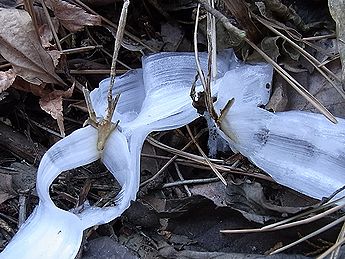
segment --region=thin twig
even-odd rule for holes
[[[45,15],[46,17],[54,39],[58,50],[61,51],[62,51],[62,47],[56,31],[54,27],[53,23],[49,14],[49,12],[44,1],[42,0],[40,1]]]
[[[156,179],[169,165],[177,159],[178,155],[174,155],[173,157],[169,158],[169,161],[165,163],[157,173],[148,179],[144,181],[139,185],[142,186],[143,186]],[[187,149],[187,148],[193,144],[193,140],[192,140],[189,142],[181,149],[182,151]],[[200,131],[195,138],[199,138],[201,136],[206,132],[207,132],[207,129],[204,129]]]
[[[0,69],[3,69],[12,67],[13,66],[9,63],[5,64],[0,65]]]
[[[328,230],[333,227],[339,224],[344,221],[345,221],[345,216],[342,217],[323,227],[305,236],[294,242],[280,248],[276,250],[269,254],[271,255],[279,253],[300,243],[317,235],[318,235],[323,232]]]
[[[184,179],[180,171],[179,167],[177,163],[174,163],[175,168],[179,178],[180,178],[181,181],[184,181]],[[188,197],[191,197],[192,195],[187,185],[185,184],[183,184],[183,186],[186,192]]]
[[[224,27],[231,33],[240,39],[240,40],[245,38],[246,36],[246,35],[245,31],[239,29],[235,26],[231,24],[229,20],[220,12],[211,6],[207,3],[207,0],[197,0],[205,9],[206,11],[210,13],[223,23]]]
[[[109,75],[111,71],[112,70],[106,69],[88,69],[84,70],[71,70],[69,71],[71,75],[102,75],[106,74]],[[123,74],[129,71],[127,70],[116,70],[117,74]],[[59,72],[61,71],[56,71]]]
[[[205,105],[210,116],[216,121],[218,120],[218,116],[214,108],[212,99],[211,92],[212,72],[212,68],[211,65],[212,59],[210,55],[208,61],[209,66],[209,70],[211,70],[208,75],[209,79],[206,79],[201,67],[198,52],[198,48],[197,44],[198,40],[197,37],[198,25],[200,8],[200,4],[198,4],[197,12],[196,17],[194,33],[194,50],[195,58],[198,74],[200,78],[204,90],[205,98]],[[208,37],[209,41],[209,48],[213,48],[210,44],[210,36]],[[210,49],[209,54],[213,53],[212,49]]]
[[[265,20],[259,17],[255,18],[273,32],[281,37],[288,42],[302,54],[320,73],[339,93],[345,100],[345,92],[328,77],[322,70],[322,69],[326,72],[328,73],[335,79],[339,82],[341,81],[339,77],[338,77],[331,71],[327,68],[323,66],[321,70],[321,68],[318,66],[322,63],[319,61],[309,53],[306,51],[301,47],[283,34],[271,26],[268,21]]]
[[[195,58],[197,69],[201,82],[204,87],[206,87],[206,80],[200,64],[200,62],[198,52],[197,42],[198,42],[197,38],[198,28],[199,19],[200,11],[200,4],[198,4],[197,9],[195,24],[194,31],[194,50]]]
[[[62,50],[62,53],[66,55],[78,53],[85,52],[92,50],[98,49],[103,47],[102,45],[99,45],[95,46],[88,46],[75,48]]]
[[[245,38],[245,41],[253,48],[268,62],[273,65],[274,69],[299,93],[308,101],[329,120],[334,123],[338,123],[336,119],[316,98],[312,95],[295,79],[287,72],[275,62],[269,56],[253,43],[249,40]]]
[[[312,41],[331,38],[336,38],[336,34],[335,33],[333,34],[323,35],[308,37],[302,38],[303,41]]]
[[[295,222],[289,223],[283,225],[279,225],[275,227],[271,227],[271,225],[263,227],[264,228],[254,229],[244,229],[224,230],[220,230],[221,233],[233,234],[238,233],[249,233],[266,232],[279,230],[293,227],[304,224],[310,223],[326,216],[339,210],[345,206],[345,204],[341,205],[339,205],[331,209],[313,216],[306,219],[303,219]]]
[[[170,183],[167,183],[162,186],[162,188],[168,188],[181,185],[194,184],[204,184],[206,183],[217,182],[221,180],[217,177],[215,177],[213,178],[199,179],[183,180]]]
[[[112,27],[116,29],[118,28],[118,26],[96,12],[85,4],[79,0],[72,0],[76,3],[92,14],[100,16],[103,21]],[[125,31],[124,34],[128,37],[134,41],[138,43],[144,47],[152,52],[157,52],[159,51],[151,47],[139,39],[139,38],[132,34],[127,31]]]
[[[225,179],[206,155],[198,143],[193,135],[189,126],[187,124],[186,126],[187,130],[191,138],[198,149],[200,153],[204,158],[205,160],[212,170],[219,178],[223,183],[225,185],[227,185],[227,183]]]
[[[240,38],[246,42],[260,54],[266,61],[270,63],[279,74],[299,93],[327,118],[333,123],[337,123],[336,119],[327,109],[296,80],[273,60],[264,52],[246,37],[244,32],[239,33]],[[213,8],[205,2],[207,0],[198,0],[198,2],[202,3],[204,8],[222,22],[225,28],[231,32],[237,31],[233,28],[228,28],[229,24],[233,27],[237,28],[231,24],[225,15]]]
[[[345,237],[345,222],[344,222],[337,238],[336,244],[337,243],[338,243],[341,239]],[[331,253],[330,259],[337,259],[340,251],[340,246]]]
[[[192,166],[196,168],[205,169],[205,170],[210,169],[207,162],[206,161],[202,156],[200,156],[182,151],[166,145],[158,141],[151,137],[148,137],[147,140],[151,145],[158,147],[161,149],[176,155],[190,160],[196,163],[204,165],[204,166],[199,165],[195,165],[184,163],[187,165]],[[231,173],[235,174],[244,175],[249,177],[253,177],[264,180],[272,182],[275,182],[272,178],[263,174],[253,173],[247,173],[240,169],[235,168],[231,166],[227,166],[214,164],[215,167],[219,170],[223,172]],[[180,164],[184,164],[183,162],[179,162]]]
[[[114,110],[114,105],[116,105],[115,101],[113,99],[112,94],[112,90],[115,82],[116,72],[116,64],[124,33],[125,29],[126,22],[128,10],[128,8],[130,1],[128,0],[124,0],[123,6],[122,9],[120,16],[119,23],[116,34],[115,38],[115,42],[113,55],[112,60],[110,75],[110,81],[108,91],[108,111],[110,111]],[[111,117],[109,118],[107,117],[113,115],[108,112],[106,117],[105,119],[111,120]],[[115,96],[115,100],[119,98],[118,94],[116,98]]]
[[[216,23],[215,16],[209,13],[207,13],[207,32],[208,50],[208,54],[212,56],[209,59],[211,63],[211,75],[210,73],[211,81],[211,85],[212,85],[217,76],[217,51],[216,53],[217,48],[216,41],[217,37],[216,32]],[[212,8],[214,8],[215,7],[214,0],[208,0],[208,1]]]
[[[323,259],[325,258],[336,249],[345,243],[345,238],[342,238],[342,239],[335,243],[335,244],[322,254],[315,259]]]

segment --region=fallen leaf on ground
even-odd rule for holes
[[[297,73],[293,76],[304,85],[308,91],[322,103],[333,115],[338,117],[345,118],[345,101],[342,97],[332,85],[320,74],[315,70],[311,75],[307,72],[303,73]],[[301,110],[314,112],[318,112],[314,107],[299,94],[294,90],[290,88],[287,88],[288,99],[289,101],[288,106],[288,110]],[[341,67],[339,62],[333,62],[327,67],[334,73],[340,77],[341,71]]]
[[[86,26],[94,26],[101,25],[101,19],[99,16],[90,14],[81,8],[73,4],[60,0],[49,0],[46,1],[49,8],[53,10],[54,14],[65,28],[72,32],[76,32],[82,30]]]
[[[11,69],[7,70],[9,71],[0,71],[0,93],[4,91],[10,87],[13,83],[15,79],[16,75],[14,71]]]
[[[1,204],[7,200],[14,197],[16,194],[15,190],[13,189],[12,182],[12,175],[6,174],[0,174],[0,204]]]
[[[30,15],[25,10],[9,9],[0,8],[0,19],[2,23],[0,27],[0,53],[13,67],[13,71],[18,75],[31,83],[39,85],[43,83],[55,83],[64,85],[64,83],[60,77],[55,73],[55,68],[52,60],[48,53],[45,51],[41,45],[32,23]]]
[[[226,188],[222,182],[216,182],[212,183],[196,185],[189,187],[190,190],[193,195],[200,195],[205,197],[213,201],[215,205],[219,206],[220,207],[225,207],[227,206],[225,201],[226,199]]]
[[[229,184],[227,187],[227,194],[226,201],[228,205],[232,208],[241,212],[243,216],[247,218],[248,220],[263,224],[268,220],[285,215],[290,214],[295,214],[304,211],[312,206],[297,206],[295,207],[279,205],[275,204],[275,202],[266,198],[263,187],[260,183],[256,182],[241,182],[234,184]]]
[[[61,135],[64,136],[63,112],[62,99],[63,97],[66,98],[70,97],[73,93],[74,85],[66,91],[56,90],[48,94],[40,99],[39,103],[42,109],[49,114],[55,119],[56,119],[60,130]]]
[[[338,48],[342,65],[342,81],[345,82],[345,15],[344,11],[345,7],[345,0],[329,0],[328,3],[330,12],[332,17],[336,23],[336,27],[338,43]]]

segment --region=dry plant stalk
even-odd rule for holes
[[[109,20],[99,14],[82,2],[83,1],[77,0],[73,0],[74,2],[84,9],[93,14],[96,15],[100,16],[102,20],[103,21],[112,27],[116,29],[118,29],[118,26],[121,26],[113,23]],[[152,52],[157,52],[159,51],[152,47],[151,47],[139,39],[139,38],[127,31],[124,32],[124,33],[127,37],[136,42],[145,48],[151,51]]]
[[[115,81],[116,73],[116,64],[119,51],[124,34],[128,9],[130,2],[129,0],[124,0],[123,6],[121,12],[119,23],[116,34],[115,39],[114,51],[112,59],[112,63],[110,73],[110,82],[108,90],[107,101],[108,104],[106,112],[105,118],[98,122],[96,116],[94,109],[93,109],[88,90],[84,88],[83,90],[86,102],[89,112],[89,119],[83,124],[89,124],[93,126],[98,129],[98,133],[97,150],[102,151],[109,136],[113,130],[115,130],[119,122],[112,123],[112,118],[115,111],[116,106],[120,96],[118,93],[113,100],[112,93],[112,89],[114,85]]]
[[[312,95],[286,71],[273,60],[264,52],[252,42],[247,38],[244,32],[238,29],[233,25],[230,22],[223,14],[211,6],[204,0],[198,0],[198,2],[202,4],[204,8],[222,22],[224,27],[230,32],[238,38],[243,40],[247,43],[259,53],[267,62],[271,64],[276,71],[299,93],[315,107],[319,111],[328,119],[334,123],[338,123],[335,117]]]
[[[225,185],[227,185],[227,183],[225,179],[213,164],[206,155],[198,143],[193,135],[189,126],[187,124],[186,126],[187,130],[190,136],[190,137],[198,149],[200,153],[203,157],[212,170],[222,182]]]

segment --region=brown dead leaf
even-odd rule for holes
[[[12,175],[4,174],[0,174],[0,204],[1,204],[7,200],[14,197],[16,194],[15,190],[13,189],[12,182]]]
[[[305,85],[307,90],[321,102],[333,115],[341,118],[345,118],[345,102],[341,95],[337,91],[325,78],[316,71],[311,74],[307,72],[303,73],[298,73],[294,74],[294,77]],[[307,101],[300,95],[295,91],[287,88],[288,99],[289,101],[287,109],[290,110],[302,110],[306,111],[317,112],[317,110]],[[333,62],[327,67],[334,73],[340,77],[342,71],[341,66],[339,62]]]
[[[330,12],[333,18],[336,23],[336,27],[338,43],[338,48],[342,65],[342,78],[343,84],[345,81],[345,19],[345,15],[344,11],[345,5],[345,0],[329,0],[328,3]]]
[[[11,69],[7,70],[9,71],[0,71],[0,93],[4,91],[10,87],[13,83],[15,79],[16,75],[14,71]]]
[[[48,53],[51,57],[53,61],[55,68],[59,63],[60,58],[61,56],[61,52],[57,50],[51,50],[49,51],[48,52]]]
[[[43,83],[55,83],[64,85],[63,81],[55,72],[55,68],[52,60],[48,53],[42,47],[33,26],[30,15],[26,11],[14,9],[6,9],[0,8],[0,19],[2,23],[0,27],[0,53],[6,60],[12,64],[14,72],[18,75],[31,83],[39,85]]]
[[[215,205],[219,206],[220,207],[226,207],[226,188],[223,183],[219,182],[213,182],[215,183],[201,184],[192,186],[189,188],[192,194],[195,195],[200,195],[209,199],[213,201]]]
[[[74,86],[74,85],[66,91],[56,90],[52,92],[41,98],[39,102],[42,109],[49,114],[55,119],[56,119],[60,130],[61,135],[64,136],[63,114],[62,97],[67,98],[71,96],[73,92]]]
[[[90,14],[81,8],[73,4],[60,0],[48,0],[46,2],[49,8],[53,10],[55,15],[61,23],[65,28],[72,32],[76,32],[82,30],[86,26],[94,26],[101,25],[101,19],[99,16]]]

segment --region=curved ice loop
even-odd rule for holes
[[[261,78],[253,71],[243,66],[229,72],[217,83],[219,88],[219,98],[215,105],[216,109],[221,110],[228,100],[235,97],[235,102],[222,121],[220,133],[228,142],[234,151],[238,151],[248,158],[255,164],[273,177],[278,183],[315,198],[321,199],[330,195],[341,187],[345,185],[345,119],[337,118],[339,124],[331,124],[323,115],[297,111],[272,113],[256,106],[266,103],[268,94],[250,91],[252,82],[249,78]],[[338,197],[345,194],[342,192]]]
[[[190,53],[181,53],[177,54],[158,54],[144,58],[144,68],[132,71],[123,76],[117,78],[113,94],[122,92],[113,121],[121,120],[119,127],[109,137],[102,153],[97,151],[97,130],[90,126],[76,131],[50,148],[44,156],[39,166],[37,178],[37,189],[40,200],[39,204],[33,213],[24,224],[4,251],[0,254],[0,258],[74,258],[79,249],[83,230],[91,226],[108,222],[117,217],[130,205],[130,201],[134,200],[139,187],[140,167],[140,154],[143,143],[147,135],[152,131],[171,129],[180,127],[199,117],[192,107],[189,97],[189,90],[195,75],[195,69],[194,56]],[[65,211],[56,207],[49,196],[49,187],[55,178],[64,171],[93,162],[101,157],[106,166],[120,184],[122,188],[115,201],[116,205],[112,207],[101,208],[85,205],[81,210]],[[100,83],[100,88],[94,90],[91,94],[91,99],[98,117],[103,117],[105,112],[108,83],[106,79]],[[231,60],[235,65],[237,60],[228,58],[232,55],[231,50],[224,58],[218,60],[221,74],[225,72],[230,66]],[[206,72],[206,55],[202,54],[201,61]],[[158,65],[161,73],[155,73]]]

